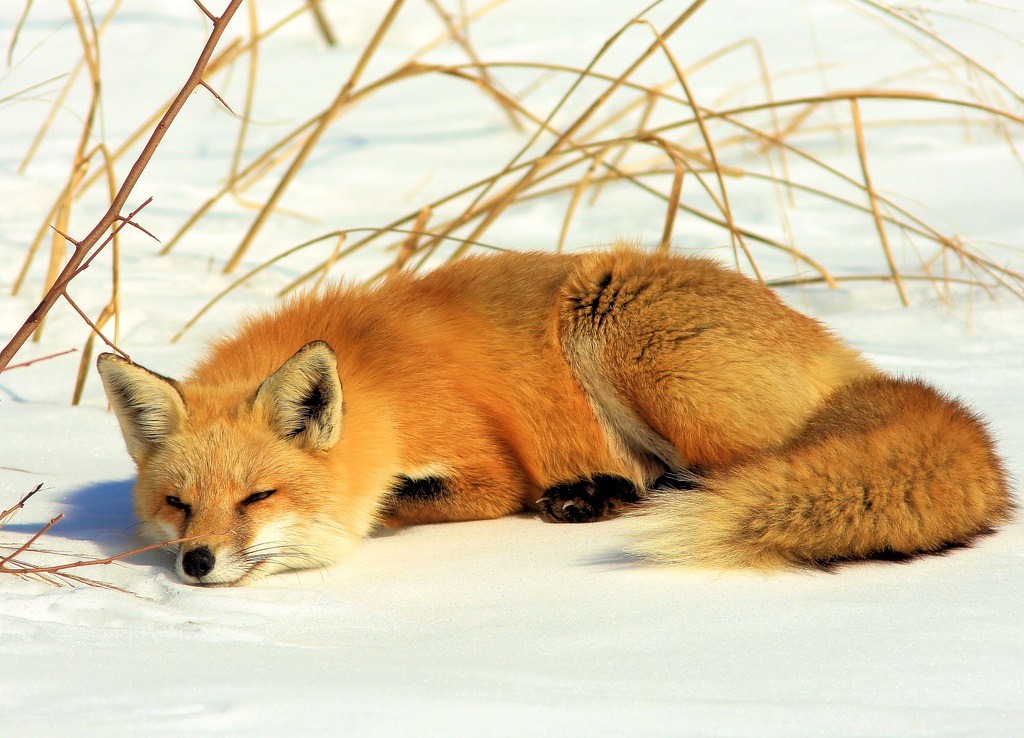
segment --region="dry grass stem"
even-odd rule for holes
[[[342,233],[336,239],[334,248],[330,256],[324,265],[320,276],[315,284],[314,289],[320,288],[324,283],[331,269],[335,263],[342,248],[346,240],[347,235]]]
[[[326,16],[323,11],[321,4],[322,0],[305,0],[306,6],[313,15],[317,27],[323,37],[325,42],[330,46],[337,46],[337,40]]]
[[[718,182],[721,195],[721,209],[729,228],[734,250],[739,246],[743,251],[758,281],[764,284],[764,279],[753,256],[736,225],[729,200],[728,192],[722,172],[716,147],[706,124],[701,107],[696,104],[694,95],[685,75],[671,50],[667,45],[664,37],[653,25],[646,21],[639,22],[649,28],[655,36],[657,45],[668,60],[692,110],[713,167]],[[737,266],[738,268],[738,255],[736,255]]]
[[[899,271],[892,252],[882,217],[879,209],[878,200],[872,183],[867,160],[867,155],[859,106],[856,99],[852,97],[850,104],[854,130],[856,134],[857,150],[860,165],[864,181],[864,185],[870,201],[872,213],[882,246],[894,281],[902,303],[907,306],[909,302],[901,280]]]
[[[350,102],[351,95],[366,68],[404,3],[404,0],[394,0],[392,4],[357,62],[355,67],[331,104],[321,115],[288,168],[261,209],[237,248],[225,265],[224,272],[229,274],[235,269],[262,228],[271,213],[286,190],[310,155],[331,122],[342,108]]]
[[[1002,101],[1008,92],[1014,101],[1022,99],[986,68],[940,40],[928,29],[874,0],[840,0],[876,18],[926,57],[926,64],[892,74],[887,81],[861,89],[835,90],[778,98],[773,85],[779,78],[826,72],[827,61],[780,73],[770,69],[758,38],[738,39],[685,65],[671,39],[700,10],[714,5],[706,0],[691,2],[656,27],[647,17],[666,2],[656,0],[617,29],[583,67],[560,64],[488,60],[470,41],[471,23],[506,0],[495,0],[455,13],[440,0],[425,0],[443,28],[439,36],[384,74],[364,82],[365,71],[403,8],[402,0],[392,2],[329,105],[245,161],[244,152],[257,88],[262,43],[304,12],[322,20],[318,1],[310,0],[274,24],[262,29],[251,4],[247,37],[235,41],[208,64],[207,75],[221,72],[246,55],[245,101],[224,183],[187,217],[160,250],[167,254],[227,196],[257,213],[223,268],[226,273],[236,269],[272,215],[284,216],[283,196],[318,148],[328,127],[374,93],[433,74],[463,79],[501,106],[510,123],[525,131],[522,144],[498,171],[412,208],[379,228],[340,228],[291,248],[277,249],[206,303],[178,332],[176,340],[223,297],[252,276],[305,249],[324,248],[325,256],[279,291],[283,295],[307,283],[321,286],[339,263],[356,252],[371,247],[395,257],[375,278],[424,267],[448,244],[444,258],[457,258],[477,247],[510,210],[542,198],[565,198],[566,206],[555,248],[566,249],[574,221],[611,185],[633,189],[665,207],[659,248],[668,248],[679,223],[699,220],[721,229],[754,277],[765,280],[754,251],[768,246],[792,257],[795,271],[809,268],[815,274],[794,277],[802,284],[819,280],[833,287],[845,280],[799,246],[789,217],[800,194],[870,219],[901,301],[908,301],[904,280],[923,278],[948,287],[957,281],[1024,296],[1023,275],[955,236],[947,235],[877,189],[870,175],[867,131],[892,126],[956,124],[968,132],[980,123],[1003,134],[1012,149],[1011,129],[1024,125],[1024,117]],[[782,236],[740,223],[733,201],[741,179],[772,189]],[[712,105],[698,99],[702,77],[715,63],[739,53],[752,55],[754,78],[728,86]],[[544,110],[530,106],[531,83],[514,95],[504,88],[505,73],[535,73],[537,81],[562,78],[566,86]],[[855,143],[862,176],[851,178],[813,148],[823,137],[848,133]],[[62,209],[102,174],[85,170],[91,157],[88,151],[47,219],[62,229]],[[624,59],[618,72],[600,71],[630,29],[641,24],[655,37]],[[889,88],[936,69],[946,76],[956,96]],[[883,117],[890,104],[947,109],[958,117],[926,120]],[[465,64],[429,64],[423,56],[447,40],[469,59]],[[898,266],[892,238],[905,241],[908,258],[918,255],[919,269]],[[668,80],[642,81],[653,59],[671,69]],[[268,195],[254,201],[242,194],[273,176]],[[120,314],[112,299],[96,319],[97,327]],[[868,100],[883,116],[862,120],[861,102]],[[104,155],[107,167],[125,151],[123,144]],[[84,367],[96,335],[90,335],[81,358]],[[683,183],[689,174],[694,184],[683,198]],[[847,106],[851,115],[837,116]]]
[[[388,276],[394,276],[401,272],[410,258],[417,252],[420,238],[426,231],[427,224],[433,212],[429,206],[422,209],[418,215],[412,227],[411,231],[403,242],[394,262],[388,270]]]

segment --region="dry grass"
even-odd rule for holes
[[[910,304],[905,282],[927,280],[946,298],[951,284],[970,284],[990,293],[1024,297],[1024,277],[1017,268],[989,257],[957,235],[942,231],[873,184],[871,129],[933,125],[961,126],[968,135],[982,126],[1004,139],[1008,157],[1018,156],[1014,143],[1024,124],[1020,111],[1024,99],[995,73],[948,43],[918,18],[876,0],[848,0],[843,2],[919,53],[924,64],[875,85],[779,98],[775,90],[788,73],[772,72],[758,38],[735,39],[701,58],[684,58],[674,39],[698,13],[715,13],[714,0],[695,0],[660,24],[648,19],[669,7],[665,0],[654,1],[617,29],[585,66],[488,59],[471,41],[470,27],[505,0],[494,0],[471,9],[434,0],[421,0],[438,22],[438,36],[394,66],[367,76],[395,23],[414,0],[392,0],[329,104],[254,154],[245,155],[265,45],[297,19],[313,20],[329,44],[335,37],[318,2],[301,3],[274,24],[261,28],[255,3],[248,6],[248,24],[210,60],[202,84],[211,90],[224,75],[238,70],[246,75],[235,144],[224,166],[224,181],[164,242],[160,254],[169,253],[227,199],[256,211],[222,269],[231,274],[246,264],[252,246],[272,218],[285,216],[281,201],[311,160],[315,162],[326,132],[372,96],[434,75],[457,79],[497,104],[524,144],[494,173],[413,208],[387,223],[327,232],[248,266],[228,290],[300,251],[322,251],[323,259],[281,289],[281,294],[328,279],[356,251],[371,248],[394,254],[380,278],[399,269],[420,269],[442,251],[455,259],[478,247],[498,248],[494,230],[514,209],[541,199],[567,203],[555,249],[565,246],[581,210],[598,205],[611,187],[628,188],[663,203],[660,248],[668,248],[682,228],[699,221],[720,229],[737,266],[774,285],[822,282],[832,287],[849,280],[878,279],[892,282],[902,303]],[[56,112],[76,83],[93,90],[67,180],[27,251],[12,287],[18,293],[48,236],[51,244],[45,288],[52,284],[66,257],[64,234],[71,210],[89,188],[102,185],[115,192],[114,168],[166,111],[169,101],[120,143],[98,140],[94,125],[102,76],[99,61],[103,33],[121,7],[116,1],[96,20],[73,0],[68,4],[82,50],[82,61],[67,74],[48,120],[26,153],[22,168],[30,163]],[[839,274],[797,241],[790,222],[801,196],[870,220],[889,271],[872,276]],[[737,213],[735,185],[758,182],[776,206],[778,222],[771,232],[744,223]],[[712,66],[737,57],[752,60],[752,71],[715,100],[708,100],[697,77]],[[119,245],[114,241],[110,299],[91,323],[98,329],[114,321],[113,344],[118,342],[120,308]],[[861,169],[859,178],[846,173],[815,153],[823,139],[846,141]],[[765,248],[790,256],[793,275],[767,281],[761,263]],[[925,74],[944,76],[949,94],[942,96],[906,83]],[[432,50],[446,43],[462,51],[465,64],[428,62]],[[561,81],[567,89],[552,106],[534,103],[536,88]],[[538,83],[513,94],[500,82],[508,74],[532,74]],[[84,347],[74,395],[77,402],[92,356],[93,337]],[[920,255],[916,265],[899,262],[893,243],[909,244]],[[645,72],[658,60],[671,74],[653,82]],[[606,72],[613,50],[622,63],[619,72]],[[922,109],[915,121],[902,114],[908,104]],[[792,173],[818,170],[813,183]],[[807,60],[809,69],[826,70],[824,60]],[[221,292],[199,313],[203,315],[223,296]],[[873,115],[866,121],[861,109],[870,103]],[[762,100],[742,103],[754,90]],[[895,113],[884,123],[886,106]]]
[[[661,248],[672,242],[680,214],[716,225],[733,246],[735,262],[762,279],[756,250],[766,247],[790,254],[799,273],[772,284],[822,282],[834,286],[843,281],[871,279],[892,281],[903,304],[910,303],[903,282],[929,280],[944,297],[950,284],[971,284],[989,292],[1024,296],[1022,272],[995,261],[960,238],[932,226],[873,185],[870,171],[871,152],[860,105],[914,105],[948,110],[950,117],[938,119],[944,125],[978,124],[986,125],[1006,139],[1008,156],[1014,155],[1012,132],[1024,125],[1024,120],[1014,109],[1020,97],[989,70],[952,48],[925,27],[877,2],[858,3],[886,24],[900,26],[909,43],[925,48],[936,61],[933,70],[952,72],[950,57],[984,81],[976,96],[942,97],[926,91],[871,87],[779,99],[772,90],[772,77],[756,40],[746,40],[684,66],[671,48],[671,39],[701,7],[714,5],[706,0],[693,3],[660,30],[644,19],[650,7],[622,26],[584,68],[520,62],[483,62],[478,54],[461,66],[410,62],[365,84],[349,86],[345,102],[300,125],[252,161],[246,188],[272,173],[270,164],[286,147],[310,143],[344,108],[388,86],[413,83],[417,76],[445,75],[464,80],[502,104],[531,135],[501,170],[425,204],[421,203],[405,215],[376,228],[339,230],[275,253],[271,259],[255,265],[229,289],[293,254],[326,243],[335,244],[327,257],[281,291],[282,295],[323,277],[352,253],[370,247],[395,252],[404,267],[418,269],[446,242],[457,242],[451,257],[458,258],[486,240],[504,214],[519,205],[542,198],[570,197],[557,246],[562,247],[589,189],[591,207],[607,185],[630,186],[665,203]],[[736,221],[729,184],[743,179],[764,181],[778,201],[783,230],[788,234],[789,198],[798,191],[871,218],[889,269],[888,274],[837,276],[789,238],[784,241]],[[703,103],[689,77],[718,58],[754,49],[765,102],[741,105]],[[533,110],[524,96],[511,96],[493,84],[501,71],[513,68],[572,79],[567,92],[549,110]],[[851,177],[814,154],[814,144],[832,134],[851,136],[862,177]],[[649,30],[652,38],[617,75],[597,71],[599,61],[637,24]],[[303,159],[296,156],[274,187],[272,196],[225,267],[230,272],[237,268],[280,194],[292,182]],[[653,84],[635,81],[634,74],[656,54],[666,58],[675,78]],[[813,165],[835,182],[832,188],[807,184],[791,177],[789,161],[794,158]],[[164,247],[169,252],[235,184],[231,182],[196,211]],[[916,268],[900,266],[892,250],[890,231],[913,243],[922,256]],[[685,202],[682,196],[686,180],[698,189],[710,208]],[[744,163],[750,150],[761,151],[767,174]],[[677,111],[670,122],[653,125],[654,111],[669,107]],[[387,240],[387,235],[409,229],[418,234],[416,239]],[[932,270],[934,264],[958,264],[957,275]],[[582,93],[586,82],[604,85],[588,99]],[[434,225],[429,230],[415,221],[427,210]],[[860,202],[846,194],[851,186],[862,194]],[[224,296],[216,295],[200,314]]]

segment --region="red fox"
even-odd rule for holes
[[[493,518],[531,509],[548,521],[574,523],[600,520],[626,511],[638,518],[638,550],[655,562],[706,567],[771,569],[827,565],[855,559],[913,556],[958,546],[1006,521],[1012,510],[1006,474],[983,422],[967,408],[919,382],[884,376],[815,321],[787,307],[771,290],[708,259],[655,254],[622,247],[608,252],[579,255],[509,253],[458,260],[424,276],[399,275],[373,287],[338,286],[302,295],[272,313],[251,318],[232,336],[215,343],[188,379],[177,383],[109,353],[98,357],[99,373],[139,473],[133,494],[137,515],[156,539],[190,539],[180,545],[175,569],[191,584],[241,584],[275,571],[333,563],[377,526]]]

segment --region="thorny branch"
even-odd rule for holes
[[[68,239],[74,246],[73,253],[48,291],[0,354],[0,373],[6,368],[16,354],[37,328],[46,314],[64,293],[70,280],[84,269],[102,249],[106,242],[100,242],[102,235],[116,223],[118,228],[131,221],[132,216],[122,220],[120,214],[135,185],[154,154],[168,128],[197,86],[204,85],[203,74],[223,33],[242,0],[231,0],[220,16],[215,16],[197,0],[196,4],[213,22],[213,28],[192,72],[182,88],[156,126],[141,153],[114,197],[109,208],[90,233],[80,241]]]

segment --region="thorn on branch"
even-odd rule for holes
[[[220,19],[213,14],[198,0],[194,0],[195,3],[199,8],[212,22],[216,23]]]
[[[73,238],[56,227],[57,226],[50,225],[50,228],[62,237],[75,246],[80,248],[82,243]]]
[[[204,80],[200,80],[199,84],[210,92],[232,115],[236,115],[235,113],[228,103]]]
[[[133,226],[135,228],[151,238],[158,243],[160,243],[160,239],[136,222],[130,219],[130,217],[117,216],[117,220],[127,225]]]
[[[64,282],[62,287],[66,287],[69,282],[87,269],[99,253],[112,241],[114,236],[128,223],[134,224],[134,218],[140,211],[151,203],[153,199],[152,196],[145,200],[142,204],[126,216],[117,215],[113,217],[116,224],[112,230],[107,236],[88,257]]]

